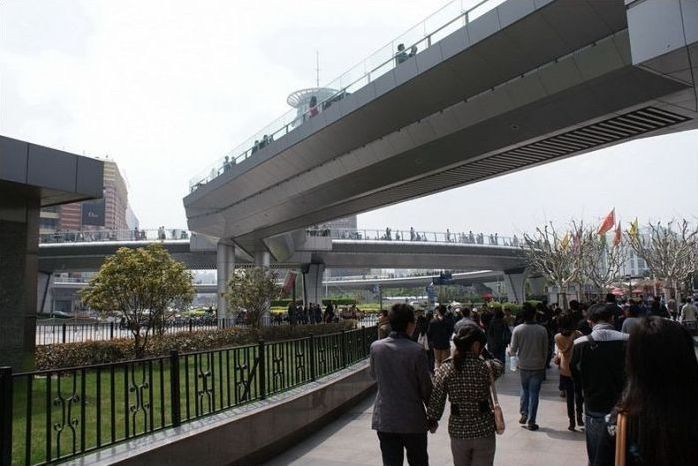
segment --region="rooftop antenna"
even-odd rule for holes
[[[316,50],[316,87],[319,87],[319,71],[320,73],[319,64],[319,52],[320,51]]]

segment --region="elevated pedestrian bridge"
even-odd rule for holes
[[[323,287],[347,289],[373,289],[376,285],[385,288],[406,288],[423,287],[440,277],[439,273],[430,273],[405,276],[374,276],[342,277],[333,277],[322,282]],[[452,273],[451,283],[467,285],[497,281],[503,277],[502,272],[487,270],[470,272],[458,272]],[[69,277],[57,277],[51,285],[55,289],[63,289],[78,290],[86,287],[89,282],[89,278]],[[208,294],[215,294],[217,290],[217,283],[194,283],[195,293]]]
[[[695,79],[698,50],[698,6],[683,0],[490,0],[478,3],[455,1],[377,52],[326,87],[336,91],[300,116],[294,110],[270,125],[191,182],[192,192],[183,199],[190,229],[236,244],[250,255],[265,250],[283,262],[290,251],[269,242],[271,238],[329,220],[369,210],[639,138],[696,128],[697,104]],[[415,45],[417,54],[396,52],[401,43],[407,52]]]
[[[516,236],[506,237],[500,235],[441,232],[414,232],[411,240],[409,231],[391,230],[387,236],[385,230],[351,229],[311,229],[298,232],[295,252],[282,262],[271,262],[274,268],[299,268],[308,263],[322,264],[330,268],[408,268],[434,270],[442,269],[503,271],[525,266],[523,251]],[[189,268],[199,270],[216,268],[216,245],[183,229],[166,229],[162,230],[66,232],[40,236],[39,269],[45,272],[97,270],[107,256],[114,254],[121,247],[136,248],[151,243],[161,243],[176,259],[186,263]],[[239,248],[235,250],[237,265],[243,267],[253,264],[253,259]]]

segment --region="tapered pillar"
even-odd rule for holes
[[[545,296],[545,291],[546,281],[544,277],[541,276],[537,277],[529,277],[528,282],[532,296]]]
[[[306,304],[313,303],[321,304],[323,295],[322,285],[325,268],[324,264],[312,263],[304,266],[302,270],[303,272],[303,291],[304,301]]]
[[[53,292],[55,277],[53,273],[49,272],[39,272],[38,278],[37,299],[37,312],[43,314],[50,314],[53,310],[54,293]],[[71,306],[71,311],[73,307]]]
[[[256,251],[255,254],[255,265],[259,267],[263,267],[268,268],[270,267],[270,253],[267,251]]]
[[[528,273],[527,269],[523,269],[505,270],[504,276],[507,289],[507,298],[509,302],[521,304],[526,300],[525,286]]]
[[[217,290],[218,318],[221,319],[231,317],[228,307],[227,300],[227,295],[228,283],[234,272],[235,266],[235,248],[232,243],[224,241],[219,241],[217,245]]]

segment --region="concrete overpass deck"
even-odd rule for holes
[[[393,50],[383,50],[366,70],[336,87],[339,98],[310,118],[285,123],[276,137],[250,149],[234,166],[227,166],[202,183],[184,199],[190,229],[235,243],[250,254],[268,250],[275,255],[277,248],[268,244],[268,238],[311,225],[467,184],[638,138],[697,128],[696,76],[698,72],[698,7],[684,0],[510,0],[484,2],[463,12],[458,1],[440,23],[425,22],[421,33],[390,44],[418,45],[417,54],[404,60]]]

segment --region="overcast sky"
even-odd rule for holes
[[[320,84],[328,82],[446,3],[442,0],[356,0],[351,3],[327,0],[300,1],[160,0],[4,0],[0,2],[0,134],[82,154],[115,159],[128,182],[131,203],[144,228],[185,225],[182,197],[188,192],[188,180],[239,143],[288,110],[285,99],[290,92],[315,85],[315,52],[320,51]],[[360,215],[359,225],[368,228],[410,228],[435,231],[473,230],[506,234],[527,231],[547,221],[566,222],[572,218],[595,221],[614,207],[622,220],[698,216],[698,131],[637,141]]]

